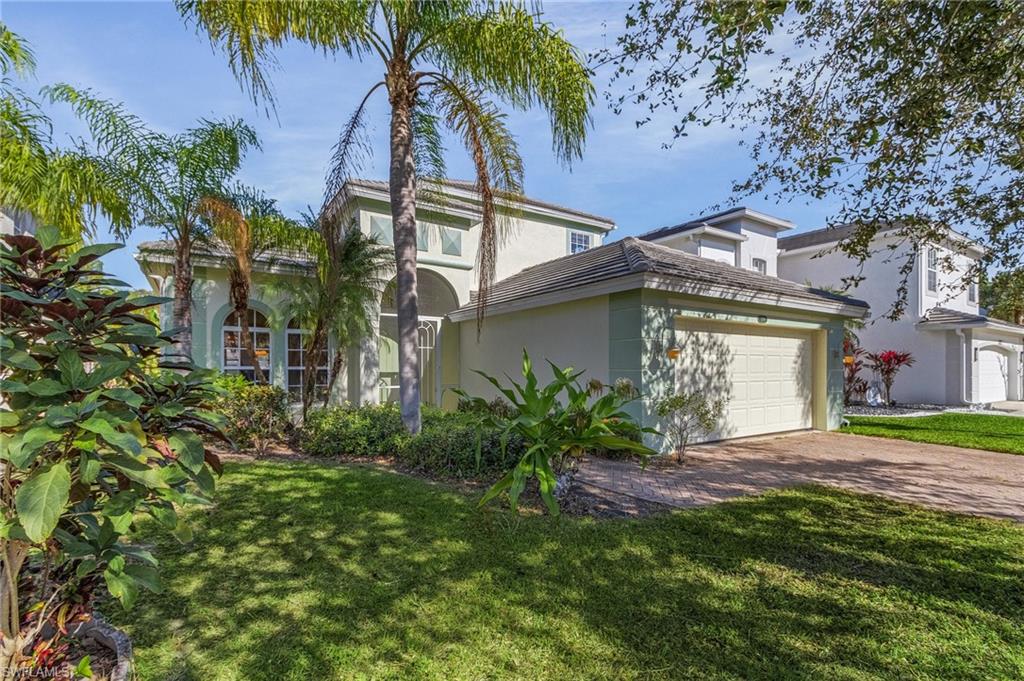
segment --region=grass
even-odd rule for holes
[[[881,417],[847,416],[851,426],[842,429],[851,433],[884,437],[1017,454],[1024,454],[1024,418],[1011,416],[946,412],[930,416],[905,418],[899,417]]]
[[[1024,677],[1024,526],[959,516],[821,488],[784,491],[704,509],[639,520],[603,521],[512,516],[502,508],[477,509],[474,498],[398,474],[358,467],[263,463],[230,465],[220,487],[217,507],[195,513],[196,543],[182,547],[149,523],[140,530],[162,561],[166,588],[162,595],[146,594],[129,614],[105,608],[133,638],[141,680],[419,678],[642,679],[681,678],[724,679],[987,679]]]

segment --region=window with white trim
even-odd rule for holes
[[[583,251],[588,250],[592,247],[592,235],[586,232],[570,231],[569,236],[569,250],[570,254],[575,254]]]
[[[223,347],[222,368],[225,373],[242,375],[250,381],[255,381],[255,369],[252,358],[248,356],[243,340],[239,317],[233,311],[224,322],[222,333]],[[252,339],[254,353],[263,373],[264,383],[270,379],[271,355],[271,334],[266,317],[258,311],[250,308],[247,312],[248,316],[249,332]]]
[[[457,256],[461,256],[462,252],[461,231],[457,229],[446,227],[441,228],[441,237],[442,253],[446,255]]]
[[[971,303],[976,303],[978,299],[978,284],[975,282],[971,282],[968,287],[968,301]]]
[[[306,359],[307,354],[304,341],[308,334],[308,330],[301,329],[297,321],[293,319],[288,325],[286,334],[287,356],[286,360],[287,372],[287,388],[290,398],[294,401],[301,401],[305,377]],[[314,400],[319,401],[323,400],[329,385],[329,369],[327,353],[322,352],[317,363],[316,382],[314,389]]]
[[[379,216],[371,216],[370,221],[370,233],[371,237],[375,237],[380,244],[385,245],[393,245],[393,233],[392,222],[390,218]]]
[[[930,292],[937,292],[938,276],[938,251],[934,248],[929,248],[927,254],[927,290]]]
[[[767,260],[760,258],[752,258],[752,265],[754,270],[761,274],[767,274]]]

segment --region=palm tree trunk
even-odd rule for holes
[[[345,348],[338,347],[332,360],[330,368],[329,380],[326,392],[324,396],[323,405],[327,409],[338,375],[342,372],[344,364],[344,356],[343,352]]]
[[[230,297],[234,305],[234,311],[239,320],[239,326],[241,330],[243,350],[248,357],[248,364],[253,367],[254,384],[268,382],[256,355],[249,319],[249,300],[248,289],[240,274],[233,272],[230,277]]]
[[[177,352],[186,356],[191,360],[192,354],[192,286],[193,282],[191,256],[191,239],[187,236],[182,236],[177,242],[173,274],[174,278],[174,299],[172,309],[172,327],[180,328],[175,341]]]
[[[327,338],[326,328],[322,319],[318,319],[314,329],[309,338],[309,345],[304,349],[305,363],[303,374],[302,397],[302,418],[304,422],[314,399],[315,393],[316,375],[319,355],[325,350]]]
[[[398,329],[398,349],[401,415],[404,424],[410,433],[419,433],[421,424],[418,340],[418,301],[417,284],[416,181],[413,148],[412,115],[413,98],[408,67],[404,62],[389,69],[389,93],[392,107],[390,147],[391,158],[389,184],[397,273],[396,302]]]

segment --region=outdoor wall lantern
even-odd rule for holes
[[[768,320],[767,316],[761,315],[762,316],[758,316],[757,320],[759,324],[765,324],[769,321]]]
[[[677,360],[681,355],[681,349],[677,346],[673,345],[666,349],[666,356],[671,360]]]

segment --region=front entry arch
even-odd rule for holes
[[[441,405],[441,361],[442,323],[445,315],[459,307],[457,296],[449,283],[440,274],[430,270],[417,269],[419,314],[418,340],[421,400],[426,404]],[[382,298],[379,328],[379,398],[381,402],[399,401],[398,325],[394,294],[394,280],[386,289]]]

